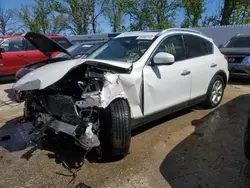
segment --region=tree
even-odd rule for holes
[[[86,34],[88,33],[88,29],[91,17],[92,16],[94,11],[93,6],[95,6],[95,4],[94,0],[55,0],[56,2],[56,11],[63,14],[67,14],[69,21],[69,28],[72,32],[74,34]]]
[[[17,32],[21,29],[22,26],[18,24],[14,21],[15,13],[14,15],[14,10],[4,10],[1,6],[0,4],[0,34],[4,36],[7,35],[11,35]]]
[[[103,16],[105,9],[105,0],[91,0],[93,1],[92,3],[90,14],[90,22],[93,34],[94,33],[98,32],[97,31],[98,19],[102,14]],[[100,5],[99,8],[99,10],[96,9],[97,6],[95,5]]]
[[[237,4],[237,0],[224,0],[224,4],[222,10],[221,26],[222,25],[229,25],[230,23],[230,18],[233,12],[233,10],[235,10]]]
[[[126,0],[128,1],[124,1],[123,5],[125,14],[129,16],[130,22],[130,30],[144,30],[148,28],[152,25],[153,19],[152,19],[150,7],[147,0],[143,0],[139,1],[135,0]]]
[[[216,16],[206,16],[203,18],[202,19],[202,23],[201,23],[203,27],[211,26],[215,26],[220,24],[220,20],[218,15],[214,15]]]
[[[232,12],[232,14],[230,18],[230,24],[244,24],[248,23],[248,22],[250,15],[250,0],[246,1],[239,1],[236,3],[236,7],[235,8]]]
[[[124,15],[124,9],[127,9],[123,7],[127,4],[122,1],[124,0],[105,0],[105,6],[104,4],[105,10],[105,15],[107,18],[112,28],[113,33],[114,32],[121,31],[123,27],[122,23],[124,20],[123,21]]]
[[[247,22],[249,19],[250,0],[224,0],[224,3],[221,12],[221,17],[222,15],[221,21],[221,25],[239,24]]]
[[[204,0],[182,0],[182,7],[184,10],[185,14],[185,18],[183,22],[182,23],[182,27],[198,27],[199,25],[199,21],[202,17],[202,14],[206,11],[205,4]]]
[[[153,21],[151,27],[153,29],[163,29],[171,27],[173,27],[177,9],[180,7],[180,3],[179,0],[174,1],[162,0],[148,0],[149,5],[150,7],[151,13],[150,13],[153,19]]]
[[[56,5],[55,5],[53,0],[36,0],[34,5],[30,6],[23,6],[19,12],[18,14],[20,19],[21,19],[28,30],[35,32],[46,34],[55,34],[59,33],[67,28],[68,24],[67,23],[67,18],[62,14],[56,14],[54,11]]]

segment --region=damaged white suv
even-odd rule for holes
[[[131,137],[131,129],[168,114],[196,104],[203,103],[209,108],[216,107],[222,100],[224,89],[228,80],[228,66],[226,60],[211,39],[196,30],[177,29],[169,29],[159,32],[129,32],[121,34],[95,51],[86,59],[82,58],[51,63],[41,67],[27,74],[14,84],[13,89],[26,92],[25,113],[42,132],[47,129],[53,129],[56,133],[62,132],[74,137],[77,144],[83,148],[88,150],[94,147],[103,149],[104,153],[109,154],[113,157],[123,157],[128,154]],[[24,37],[33,44],[45,54],[61,51],[67,54],[67,51],[49,39],[41,35],[33,33],[28,33]]]

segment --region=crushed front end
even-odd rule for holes
[[[100,144],[99,136],[100,128],[100,113],[104,108],[105,100],[101,100],[106,90],[113,82],[108,82],[105,77],[105,72],[93,68],[82,66],[82,67],[69,72],[64,78],[52,85],[42,90],[35,90],[27,92],[25,104],[25,113],[27,118],[34,122],[35,129],[39,129],[39,135],[43,134],[47,129],[51,129],[57,133],[65,133],[73,137],[78,145],[87,150],[94,147],[98,147]]]

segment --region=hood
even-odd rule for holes
[[[71,55],[68,51],[58,44],[52,40],[45,36],[38,33],[30,32],[29,32],[25,34],[24,38],[25,38],[31,43],[40,51],[44,54],[49,57],[55,52],[62,52],[68,54],[70,57]]]
[[[249,56],[250,54],[250,48],[220,48],[221,53],[225,55],[238,55]]]
[[[46,65],[34,70],[34,71],[30,72],[17,81],[13,86],[14,91],[15,90],[21,91],[34,90],[38,90],[43,89],[53,84],[58,81],[62,78],[71,70],[83,64],[94,67],[101,70],[119,74],[129,74],[132,70],[133,64],[131,63],[126,63],[114,61],[101,60],[89,59],[75,59],[73,60],[69,60],[50,64]]]

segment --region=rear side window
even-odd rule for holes
[[[157,53],[162,52],[166,52],[171,54],[174,55],[176,61],[184,60],[186,58],[184,45],[183,42],[181,35],[175,35],[177,36],[172,36],[167,38],[161,43],[156,52]]]
[[[227,48],[250,48],[250,37],[246,36],[245,37],[241,36],[243,37],[235,37],[231,38],[225,46]]]
[[[17,38],[13,39],[9,39],[2,43],[1,46],[3,49],[4,47],[5,52],[11,52],[24,51],[24,46],[23,39],[21,38]]]
[[[210,42],[200,37],[189,35],[184,35],[184,40],[187,54],[187,58],[193,58],[202,56],[212,54],[213,52],[213,44]]]
[[[72,46],[72,45],[67,38],[50,38],[61,46],[66,49]]]

